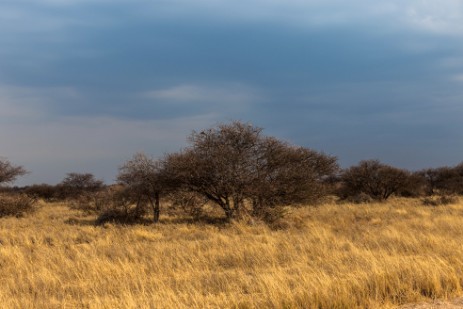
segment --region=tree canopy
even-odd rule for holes
[[[10,183],[14,181],[20,176],[24,175],[28,172],[21,166],[16,166],[11,163],[6,159],[0,159],[0,185],[3,184]]]
[[[365,194],[376,200],[386,200],[393,194],[398,192],[403,188],[407,186],[410,174],[406,171],[382,163],[378,160],[364,160],[357,165],[349,168],[343,171],[341,178],[343,185],[344,196],[354,196],[360,194]]]
[[[325,177],[333,174],[338,169],[336,158],[306,148],[293,146],[272,137],[267,137],[262,134],[262,129],[245,123],[235,121],[229,124],[221,124],[215,127],[198,132],[193,132],[189,140],[191,145],[182,151],[168,155],[165,161],[165,177],[173,184],[186,190],[198,193],[222,208],[227,218],[232,218],[239,215],[245,209],[244,205],[246,200],[252,201],[254,214],[265,208],[280,204],[302,203],[314,199],[319,196],[322,189],[321,181]]]

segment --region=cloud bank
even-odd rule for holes
[[[68,171],[92,171],[109,182],[113,180],[119,164],[134,152],[142,150],[157,155],[183,147],[190,131],[233,119],[248,121],[265,128],[267,133],[338,156],[344,166],[372,157],[406,168],[457,164],[461,159],[462,117],[463,35],[463,3],[457,0],[431,1],[309,0],[253,0],[249,1],[201,0],[150,1],[146,0],[44,0],[9,0],[0,2],[0,130],[1,154],[33,171],[23,182],[58,182]]]

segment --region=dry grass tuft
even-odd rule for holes
[[[107,224],[100,227],[93,226],[95,218],[70,209],[64,205],[45,205],[36,214],[23,218],[5,218],[0,220],[0,269],[1,275],[0,303],[3,308],[377,308],[390,308],[413,302],[452,297],[463,294],[463,204],[459,203],[438,207],[424,207],[419,200],[396,199],[383,204],[328,204],[316,207],[291,209],[286,220],[286,229],[273,229],[262,223],[219,225],[183,221],[164,216],[159,224],[126,226]]]

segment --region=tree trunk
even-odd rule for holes
[[[235,216],[239,219],[241,219],[242,214],[243,216],[242,209],[242,202],[240,198],[238,197],[234,197],[233,202],[233,206],[235,214]]]
[[[225,203],[223,204],[222,208],[224,209],[227,221],[231,221],[233,219],[234,215],[234,210],[230,205],[230,201],[227,199]]]
[[[154,204],[150,196],[149,200],[153,210],[153,222],[156,223],[159,221],[160,213],[160,196],[159,192],[156,192],[154,195]]]
[[[135,210],[135,214],[138,215],[140,212],[141,214],[141,205],[140,207],[141,200],[142,198],[140,194],[137,199]],[[128,217],[129,215],[129,209],[127,206],[125,209],[125,216]]]
[[[256,197],[258,198],[254,198],[252,202],[253,206],[252,212],[253,216],[257,217],[261,215],[262,215],[263,209],[264,208],[262,198],[260,197]]]

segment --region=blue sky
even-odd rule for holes
[[[263,127],[268,134],[337,156],[341,165],[347,167],[361,160],[375,158],[395,166],[412,169],[458,164],[463,158],[463,2],[455,0],[428,1],[318,0],[249,0],[245,1],[199,0],[150,1],[146,0],[2,0],[0,8],[0,155],[32,171],[16,184],[57,183],[69,172],[91,172],[109,183],[114,180],[119,165],[140,150],[158,157],[186,146],[186,138],[193,129],[206,128],[221,122],[237,119]]]

